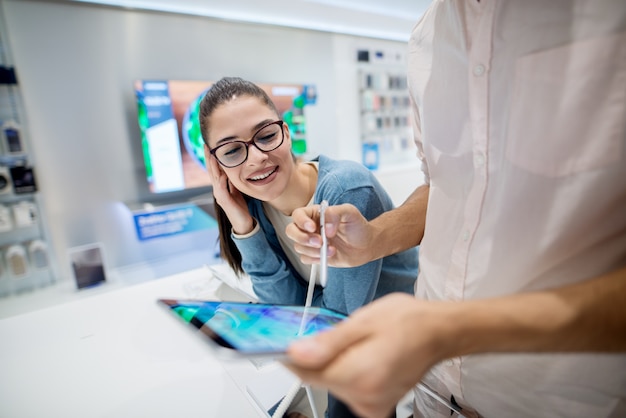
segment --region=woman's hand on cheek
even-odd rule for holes
[[[233,227],[234,232],[238,234],[245,234],[251,231],[254,225],[252,218],[249,213],[245,200],[241,192],[230,183],[228,177],[215,158],[207,151],[205,146],[205,160],[207,163],[207,168],[213,187],[213,195],[215,200],[222,208],[228,217]]]
[[[207,168],[213,187],[213,195],[216,201],[223,207],[228,204],[228,200],[230,199],[230,194],[228,182],[228,177],[220,167],[216,159],[208,153],[204,153],[208,155],[206,159],[207,163]]]

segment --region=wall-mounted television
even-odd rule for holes
[[[165,193],[210,186],[210,180],[205,167],[203,144],[198,119],[198,106],[205,93],[212,85],[214,81],[170,80],[136,80],[134,84],[136,97],[138,122],[141,133],[142,148],[147,182],[151,193]],[[292,136],[292,146],[294,154],[301,155],[306,152],[306,124],[304,110],[306,105],[314,104],[316,100],[315,86],[300,84],[271,84],[257,83],[273,100],[282,118],[289,126]]]

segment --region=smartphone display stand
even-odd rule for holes
[[[106,282],[106,274],[103,251],[100,244],[95,243],[77,247],[69,248],[68,253],[71,265],[71,270],[75,280],[77,289],[82,289],[95,286]]]
[[[271,418],[274,411],[279,402],[285,397],[285,395],[297,380],[293,375],[273,361],[273,362],[264,365],[259,371],[259,376],[249,382],[246,386],[246,391],[257,407],[265,414],[267,418]]]

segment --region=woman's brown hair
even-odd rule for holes
[[[264,104],[276,113],[279,118],[278,112],[274,104],[265,91],[255,84],[238,77],[224,77],[211,86],[206,93],[199,106],[199,120],[202,137],[205,144],[210,149],[208,141],[210,128],[209,123],[210,118],[216,108],[238,97],[246,96],[258,98]],[[215,211],[219,229],[220,251],[221,256],[238,275],[244,274],[242,266],[242,258],[241,254],[234,243],[231,236],[232,225],[224,211],[218,203],[214,200]]]

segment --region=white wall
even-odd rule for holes
[[[142,78],[215,80],[226,75],[238,75],[254,81],[316,84],[319,95],[317,104],[307,109],[308,140],[312,155],[322,152],[331,156],[360,160],[360,151],[353,118],[358,99],[352,81],[355,71],[353,46],[377,42],[371,39],[282,27],[228,22],[208,18],[71,3],[43,2],[24,0],[1,0],[9,39],[26,112],[29,136],[53,245],[62,273],[66,275],[65,252],[67,248],[94,242],[103,242],[111,267],[117,267],[202,248],[214,250],[204,234],[185,234],[176,238],[141,243],[136,239],[131,216],[124,203],[145,199],[147,193],[136,116],[133,80]],[[404,42],[381,41],[387,47],[405,49]],[[407,191],[393,189],[394,201],[402,200]]]
[[[336,131],[335,135],[338,139],[335,152],[335,157],[343,159],[349,159],[362,162],[360,130],[361,120],[360,106],[358,102],[359,92],[359,81],[357,75],[360,68],[370,71],[374,69],[389,70],[406,69],[407,48],[406,43],[357,37],[343,36],[333,36],[333,71],[335,79],[335,89],[338,99],[335,105]],[[412,148],[405,160],[392,166],[382,166],[374,172],[376,176],[392,198],[396,206],[400,205],[418,185],[423,184],[423,175],[420,170],[416,154],[416,149]],[[393,59],[380,63],[355,63],[356,51],[360,49],[366,49],[372,51],[383,51],[387,57],[393,57]]]

